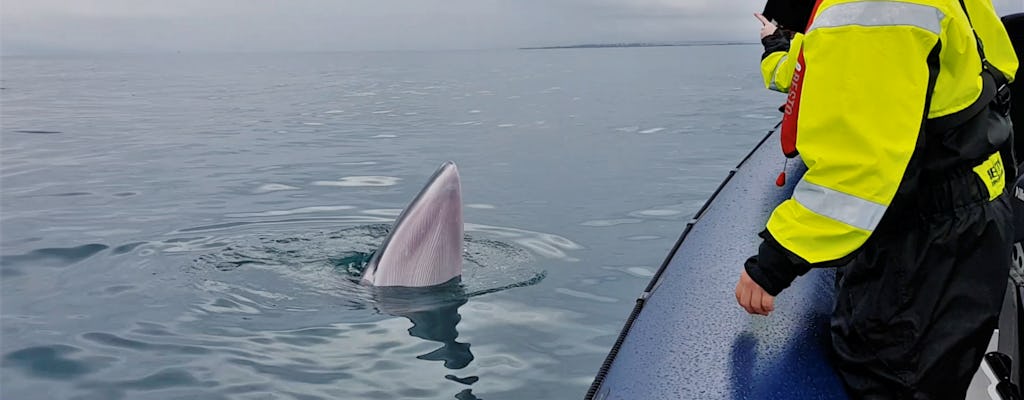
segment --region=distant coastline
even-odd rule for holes
[[[703,46],[721,46],[744,45],[753,45],[758,43],[749,42],[727,41],[717,41],[715,42],[659,42],[649,43],[645,42],[623,43],[608,43],[586,44],[550,46],[526,47],[520,47],[519,50],[539,50],[562,49],[580,49],[603,48],[621,48],[644,47],[680,47]]]

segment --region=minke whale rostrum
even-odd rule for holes
[[[384,287],[426,287],[444,284],[461,278],[463,261],[464,233],[460,176],[454,161],[447,161],[440,166],[420,192],[398,217],[392,228],[380,247],[371,258],[364,271],[361,282],[368,285]]]

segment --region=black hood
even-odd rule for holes
[[[765,6],[763,13],[768,19],[776,21],[782,29],[791,31],[804,33],[816,2],[815,0],[768,0]]]

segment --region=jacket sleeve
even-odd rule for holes
[[[798,51],[804,38],[803,34],[798,33],[790,40],[785,38],[779,30],[775,33],[761,40],[765,48],[760,67],[764,83],[766,88],[784,93],[788,93],[792,79]]]
[[[763,286],[767,283],[779,291],[805,270],[792,265],[817,266],[836,265],[859,249],[872,234],[895,196],[918,142],[926,112],[927,95],[937,70],[939,36],[946,14],[933,7],[913,3],[880,1],[862,2],[824,1],[803,41],[795,68],[797,76],[789,98],[794,107],[785,118],[796,118],[796,146],[808,170],[796,186],[793,196],[779,205],[772,213],[763,234],[768,251],[776,251],[786,256],[764,257],[765,245],[759,252],[760,261],[751,276]],[[776,275],[785,270],[784,276],[771,283],[758,281],[756,274],[766,269]]]

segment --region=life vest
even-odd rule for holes
[[[1012,153],[1000,152],[1009,138],[1009,126],[982,115],[998,92],[998,81],[1011,81],[1019,65],[1008,36],[990,1],[980,0],[925,0],[885,1],[819,0],[803,38],[777,59],[795,60],[781,132],[783,152],[789,157],[800,156],[809,169],[797,184],[792,198],[777,206],[768,221],[767,230],[782,247],[813,264],[842,259],[860,247],[869,237],[898,196],[911,196],[922,181],[956,170],[976,171],[994,197],[1001,194],[1007,172],[1002,169],[1013,160]],[[980,43],[991,70],[983,72]]]

